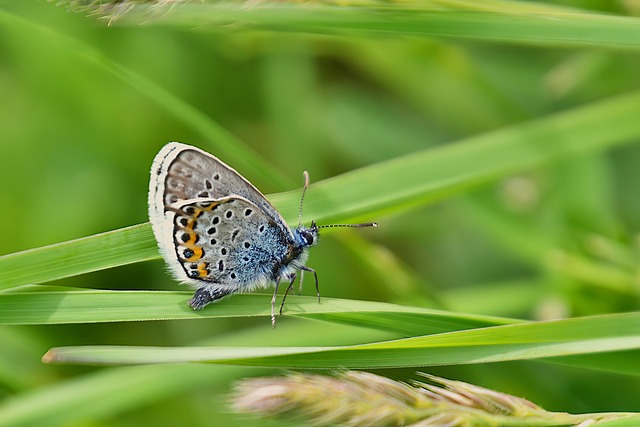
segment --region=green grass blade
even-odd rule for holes
[[[205,389],[207,394],[216,391],[226,394],[230,381],[247,375],[247,368],[198,364],[136,366],[112,368],[57,382],[0,401],[0,427],[18,427],[75,425],[87,420],[95,421],[114,418],[118,415],[162,400],[176,398],[195,391]],[[357,340],[364,341],[381,338],[379,332],[353,328],[334,327],[331,334],[325,334],[326,325],[316,322],[309,322],[278,325],[278,333],[265,333],[265,328],[270,328],[268,321],[264,328],[256,327],[219,336],[207,343],[211,345],[237,345],[244,342],[261,342],[270,345],[306,345],[311,342],[334,345]],[[252,369],[253,376],[263,372]]]
[[[218,156],[233,164],[239,170],[262,177],[276,187],[285,188],[290,182],[275,168],[270,166],[242,141],[237,138],[210,117],[154,82],[118,63],[113,61],[91,46],[81,41],[47,28],[22,19],[0,9],[0,25],[12,27],[16,33],[23,31],[30,37],[38,34],[49,42],[55,41],[59,47],[74,53],[81,59],[103,71],[118,78],[152,100],[201,134],[215,148]],[[160,141],[158,148],[162,144],[170,141]]]
[[[640,415],[635,415],[627,418],[603,422],[597,424],[597,427],[637,427],[640,423]]]
[[[360,169],[312,184],[305,202],[305,218],[316,218],[320,223],[339,222],[351,219],[373,219],[380,215],[437,200],[477,185],[563,158],[582,153],[605,149],[623,143],[631,142],[640,135],[640,94],[634,93],[582,107],[546,118],[470,138],[457,143],[415,153]],[[154,239],[148,230],[139,230],[138,242],[131,242],[132,227],[109,234],[110,242],[99,235],[64,243],[64,251],[57,245],[0,257],[0,289],[32,283],[41,283],[59,278],[150,259]],[[273,195],[269,198],[288,220],[293,221],[297,216],[300,194],[298,190]],[[118,246],[117,242],[130,242],[136,249]],[[105,259],[104,252],[112,254],[112,258]]]
[[[573,278],[583,283],[603,288],[608,292],[625,294],[634,297],[638,295],[637,279],[631,270],[620,269],[615,263],[608,264],[595,262],[592,258],[576,252],[564,252],[558,245],[552,234],[542,233],[539,229],[519,222],[512,217],[488,208],[479,198],[469,197],[463,201],[469,220],[477,224],[479,228],[490,232],[493,240],[498,241],[506,247],[511,254],[534,266],[553,273],[561,272],[564,277]]]
[[[422,4],[367,5],[354,7],[289,4],[263,5],[246,8],[242,3],[232,4],[186,4],[149,20],[149,7],[138,7],[115,22],[122,24],[138,24],[142,22],[204,28],[227,26],[230,21],[242,28],[255,28],[279,31],[324,34],[366,34],[377,33],[434,37],[448,37],[550,46],[578,45],[640,48],[640,19],[582,12],[577,9],[553,9],[547,6],[538,10],[525,10],[518,8],[519,2],[503,2],[505,8],[494,8],[479,12],[467,9],[447,10],[427,2]]]
[[[498,326],[424,336],[360,345],[337,347],[251,347],[226,347],[166,348],[95,346],[56,348],[50,350],[43,359],[48,362],[103,364],[128,364],[202,362],[295,368],[339,368],[368,369],[392,367],[409,367],[483,363],[503,361],[540,359],[562,357],[562,363],[569,363],[568,355],[573,357],[603,353],[626,352],[635,362],[640,346],[640,313],[621,314]],[[640,368],[635,364],[635,375],[640,374]]]
[[[148,366],[126,367],[107,370],[89,374],[48,387],[38,389],[4,400],[0,405],[0,427],[10,427],[44,425],[63,425],[69,421],[91,420],[113,417],[114,407],[119,411],[138,408],[142,405],[198,387],[202,387],[228,380],[239,375],[239,369],[231,367],[175,365],[177,366]],[[152,388],[160,379],[164,386]]]
[[[415,153],[354,171],[322,181],[311,187],[305,202],[305,217],[333,220],[344,218],[361,218],[366,214],[369,219],[372,213],[390,211],[427,202],[447,196],[472,186],[574,155],[614,146],[620,143],[631,142],[640,135],[640,126],[635,119],[640,112],[640,93],[604,101],[546,118],[470,138],[457,143]],[[297,199],[290,193],[270,198],[291,217],[297,209]]]
[[[246,294],[234,296],[198,312],[192,310],[185,302],[191,297],[191,292],[115,291],[92,291],[52,292],[15,292],[0,294],[0,324],[9,325],[58,324],[180,319],[215,318],[258,316],[270,317],[270,295]],[[324,298],[319,305],[316,298],[292,295],[287,300],[284,317],[296,317],[311,318],[398,332],[407,335],[436,333],[511,323],[513,320],[482,316],[460,314],[384,303]]]
[[[154,240],[150,225],[146,223],[57,244],[42,247],[7,255],[0,257],[0,289],[6,289],[27,284],[36,284],[107,268],[158,258],[158,250]]]

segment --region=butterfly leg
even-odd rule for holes
[[[277,295],[278,287],[280,282],[279,279],[275,282],[275,289],[272,297],[271,304],[271,319],[272,327],[275,328],[276,319],[275,316],[275,304]]]
[[[195,310],[199,310],[203,308],[207,305],[220,299],[232,293],[222,289],[213,289],[205,287],[202,287],[197,289],[193,297],[188,302],[191,307]]]
[[[304,270],[301,270],[300,272],[300,276],[298,290],[297,295],[301,295],[302,293],[302,289],[304,274]]]
[[[279,315],[282,315],[283,309],[285,302],[286,298],[288,294],[293,288],[293,287],[296,277],[294,274],[285,292],[280,306]]]
[[[320,301],[320,297],[319,288],[318,279],[316,271],[312,268],[305,266],[301,266],[300,269],[304,271],[311,272],[313,273],[315,281],[315,285],[318,301],[319,303]]]

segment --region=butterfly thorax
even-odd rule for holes
[[[289,249],[289,252],[283,262],[282,264],[294,266],[297,268],[305,263],[308,255],[307,252],[309,247],[314,246],[318,240],[318,230],[314,223],[311,227],[299,227],[290,229],[294,237],[293,242]]]
[[[314,223],[311,227],[299,227],[291,230],[294,238],[293,244],[289,246],[288,252],[281,263],[274,265],[274,269],[272,279],[274,282],[285,281],[290,281],[295,277],[298,270],[305,266],[308,256],[308,248],[316,244],[318,239],[318,231]]]

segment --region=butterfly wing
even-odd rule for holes
[[[149,217],[161,252],[169,264],[173,265],[174,240],[173,231],[176,207],[188,201],[207,199],[214,200],[237,196],[250,201],[267,217],[272,227],[276,227],[289,241],[294,242],[293,234],[279,213],[256,188],[233,169],[212,155],[198,148],[176,142],[171,142],[164,146],[156,156],[152,164],[149,194]]]
[[[257,205],[265,214],[282,227],[285,233],[291,233],[284,220],[275,208],[268,201],[262,193],[236,171],[214,156],[198,148],[176,142],[171,142],[164,146],[156,156],[152,165],[149,196],[149,212],[153,222],[153,218],[162,218],[166,208],[182,201],[199,198],[207,198],[216,199],[231,196],[238,196],[243,197]]]
[[[294,256],[295,250],[288,237],[260,207],[243,197],[234,196],[216,199],[205,199],[189,200],[178,204],[171,210],[174,215],[172,230],[172,243],[178,263],[170,263],[179,278],[200,288],[204,287],[212,291],[220,290],[229,293],[240,291],[248,291],[267,284],[275,278],[284,262]]]

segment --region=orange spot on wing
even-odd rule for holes
[[[199,264],[197,270],[199,273],[200,277],[206,277],[209,273],[208,269],[207,268],[207,264],[203,262]]]
[[[202,258],[203,254],[203,250],[201,247],[193,245],[185,245],[187,248],[193,251],[193,255],[184,261],[190,262],[194,262]]]

